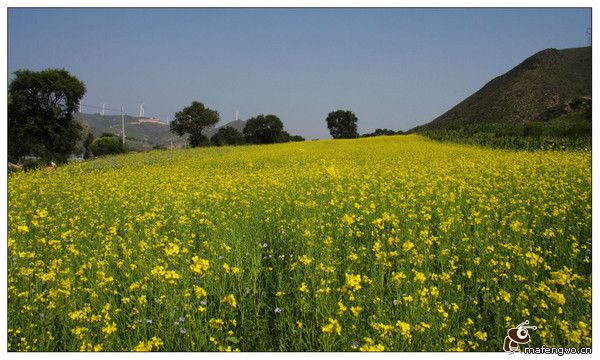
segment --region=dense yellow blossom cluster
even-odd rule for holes
[[[532,346],[591,346],[591,152],[578,151],[515,152],[439,143],[414,135],[285,144],[159,151],[110,157],[59,167],[54,172],[36,171],[8,175],[8,351],[500,351],[507,329],[528,319],[538,329],[530,332]]]

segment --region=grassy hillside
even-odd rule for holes
[[[128,115],[124,116],[126,136],[146,144],[149,148],[155,145],[169,146],[172,140],[175,145],[185,145],[186,141],[185,137],[180,137],[170,132],[168,124],[146,123],[137,124],[137,118]],[[91,129],[91,131],[96,137],[103,133],[111,133],[120,136],[122,123],[120,115],[107,115],[103,116],[99,114],[76,113],[75,118]]]
[[[415,135],[265,145],[156,151],[116,156],[62,166],[51,172],[43,170],[8,175],[7,322],[8,351],[57,351],[222,351],[239,349],[245,351],[500,351],[508,329],[528,319],[533,326],[530,346],[591,346],[591,152],[504,151],[437,142]]]
[[[536,120],[536,117],[551,107],[582,96],[591,96],[592,88],[592,77],[591,47],[583,47],[560,50],[552,49],[547,49],[533,55],[511,70],[487,83],[484,87],[442,115],[427,124],[417,127],[413,131],[435,130],[442,129],[456,129],[466,125],[477,123],[521,123]]]

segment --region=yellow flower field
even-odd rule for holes
[[[538,327],[527,346],[591,346],[591,152],[515,152],[439,143],[414,135],[268,145],[162,151],[117,156],[63,166],[50,173],[44,170],[8,175],[8,351],[500,351],[508,329],[526,320]]]

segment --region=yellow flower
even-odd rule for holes
[[[414,273],[414,279],[416,282],[423,283],[426,281],[426,277],[424,273],[420,272],[415,270]]]
[[[350,310],[355,317],[358,317],[363,310],[363,308],[359,306],[354,306],[350,307]]]
[[[487,339],[488,337],[486,332],[480,331],[478,331],[474,333],[474,336],[478,339],[482,341],[487,341]]]
[[[174,256],[178,254],[179,254],[180,250],[179,246],[177,244],[173,243],[169,243],[164,249],[166,256]]]
[[[535,267],[542,263],[544,260],[542,257],[531,251],[530,251],[525,254],[527,264],[533,267]]]
[[[192,263],[190,266],[190,270],[194,273],[199,275],[203,275],[209,270],[210,266],[209,261],[204,259],[202,259],[197,256],[193,256],[192,259]]]
[[[163,345],[163,341],[159,338],[155,337],[152,337],[150,341],[144,342],[146,341],[140,341],[137,346],[133,349],[133,351],[140,352],[146,352],[151,351],[158,348]]]
[[[116,323],[113,322],[112,324],[108,324],[104,327],[102,328],[102,332],[106,334],[107,336],[115,332],[116,332],[117,328]]]
[[[504,290],[500,290],[499,293],[499,298],[500,298],[506,302],[506,303],[510,303],[511,301],[511,294],[507,292]]]
[[[196,296],[199,299],[205,298],[207,295],[207,293],[205,289],[199,286],[193,285],[193,289]]]
[[[215,319],[211,318],[209,321],[209,326],[214,329],[220,330],[222,329],[224,325],[224,321],[221,319]]]
[[[300,285],[299,291],[303,293],[308,293],[309,291],[307,284],[304,282],[302,282],[301,287]]]
[[[518,232],[521,228],[523,224],[523,223],[517,220],[516,220],[512,222],[510,226],[513,231]]]
[[[549,298],[553,300],[557,303],[561,305],[564,305],[566,301],[566,299],[564,295],[558,292],[550,291],[547,295]]]
[[[330,318],[329,317],[329,322],[325,325],[322,328],[322,332],[327,334],[336,333],[337,335],[341,335],[342,328],[338,321],[334,319]]]
[[[237,306],[237,302],[233,294],[230,294],[226,296],[220,301],[223,303],[225,303],[231,306],[232,308],[236,308]]]
[[[353,291],[357,291],[361,289],[362,288],[361,283],[361,275],[359,274],[355,275],[346,273],[345,275],[346,281],[346,286],[349,290]]]
[[[352,225],[355,221],[354,217],[347,214],[344,214],[343,218],[342,216],[342,222],[348,226]]]
[[[410,332],[411,328],[410,324],[405,322],[398,320],[396,324],[396,326],[398,329],[398,330],[403,337],[408,340],[410,340],[412,337]]]
[[[374,340],[368,337],[364,337],[365,344],[358,349],[362,352],[381,352],[385,350],[385,349],[384,345],[380,344],[376,344]]]
[[[299,257],[299,262],[304,265],[309,265],[312,261],[312,259],[305,255],[303,255]]]
[[[410,251],[413,247],[414,249],[414,243],[410,242],[412,241],[407,241],[402,245],[402,249],[406,252]]]
[[[400,284],[402,281],[402,280],[406,278],[406,276],[403,272],[395,273],[397,272],[392,272],[392,274],[391,279],[396,282]]]
[[[347,311],[347,307],[340,301],[338,303],[338,315],[342,315],[343,313]]]

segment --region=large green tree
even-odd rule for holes
[[[219,115],[217,111],[208,108],[198,101],[193,101],[191,105],[176,113],[174,119],[170,124],[170,130],[180,136],[188,134],[190,135],[188,139],[189,145],[192,147],[204,146],[209,144],[209,140],[203,133],[204,130],[213,126],[219,121]]]
[[[228,126],[219,128],[217,132],[211,138],[211,143],[216,146],[231,145],[239,145],[244,143],[245,141],[243,134],[236,129],[230,126]]]
[[[43,71],[19,70],[14,73],[15,77],[10,83],[8,89],[8,155],[9,161],[18,162],[25,156],[34,156],[39,157],[46,161],[66,162],[67,158],[75,149],[77,142],[81,138],[82,125],[73,119],[73,115],[86,91],[84,83],[64,69],[48,69]]]
[[[243,130],[243,132],[247,142],[253,144],[275,143],[280,137],[283,130],[283,122],[276,116],[271,114],[267,115],[262,115],[262,114],[248,120]]]
[[[352,111],[344,110],[337,110],[329,113],[326,119],[327,126],[331,134],[334,139],[341,138],[357,138],[359,135],[357,129],[357,125],[358,119]]]

